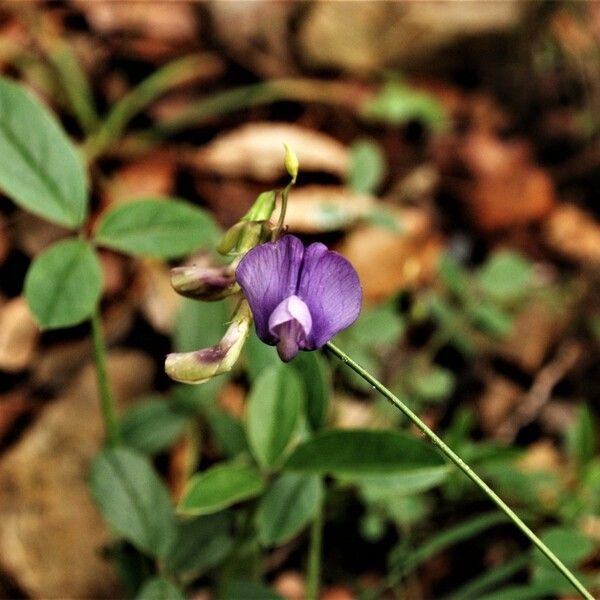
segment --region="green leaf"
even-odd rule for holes
[[[173,583],[162,577],[156,577],[147,581],[139,593],[136,597],[136,600],[185,600],[185,597],[182,591]]]
[[[85,241],[77,239],[68,239],[56,243],[45,250],[41,255],[37,256],[30,267],[25,280],[24,291],[30,308],[42,329],[60,328],[75,325],[87,319],[93,312],[101,296],[102,284],[102,273],[98,259],[94,251]]]
[[[220,450],[229,457],[234,457],[241,453],[249,450],[246,435],[245,429],[241,421],[221,410],[215,409],[207,411],[206,416],[209,422],[212,433]]]
[[[331,391],[331,385],[329,369],[327,364],[321,355],[315,352],[302,352],[291,362],[291,366],[297,371],[304,387],[306,412],[309,422],[314,430],[319,430],[324,426],[327,416]]]
[[[0,157],[0,189],[22,208],[52,222],[75,230],[85,221],[87,208],[86,176],[78,154],[56,120],[42,104],[22,87],[4,78],[0,78]]]
[[[115,531],[143,552],[156,557],[163,557],[168,549],[174,534],[175,521],[168,491],[146,457],[126,448],[107,449],[97,455],[92,464],[90,482],[92,494],[101,513]]]
[[[381,149],[377,143],[368,139],[362,139],[353,143],[351,147],[350,166],[348,176],[348,183],[354,192],[359,193],[371,193],[377,190],[385,176],[386,168],[385,158]]]
[[[260,542],[266,546],[279,544],[293,537],[307,525],[313,518],[323,497],[323,487],[320,477],[300,475],[292,473],[285,473],[275,481],[261,499],[256,516],[256,521]]]
[[[411,391],[421,399],[427,401],[438,402],[444,400],[452,393],[455,383],[454,374],[449,370],[436,365],[431,365],[427,371],[419,371],[409,374],[408,384]]]
[[[594,549],[594,545],[591,540],[577,530],[572,528],[552,527],[543,532],[540,538],[568,567],[575,567],[590,555]],[[550,564],[545,556],[535,549],[534,552],[534,559],[539,565],[550,570],[554,570],[554,567]]]
[[[369,502],[375,502],[384,499],[395,498],[402,495],[417,494],[433,488],[444,482],[448,476],[448,465],[434,467],[428,467],[397,475],[370,475],[358,477],[348,477],[349,482],[360,484],[362,496]]]
[[[230,580],[225,585],[225,592],[222,600],[285,600],[277,593],[271,588],[263,584],[252,581],[236,580]]]
[[[196,575],[209,569],[221,563],[234,547],[234,541],[230,532],[232,524],[231,514],[221,513],[199,517],[189,520],[180,520],[177,525],[176,533],[171,546],[165,558],[165,567],[168,572],[173,574]]]
[[[508,586],[500,590],[482,596],[478,596],[476,600],[548,600],[548,597],[554,596],[555,589],[554,586],[543,583],[529,583],[524,585],[518,585]]]
[[[264,468],[272,467],[281,459],[284,452],[291,442],[294,433],[298,425],[303,398],[303,392],[302,385],[295,369],[290,365],[279,364],[264,371],[253,386],[249,395],[247,415],[247,428],[249,444],[254,455],[259,464]]]
[[[103,215],[95,235],[98,244],[132,255],[166,259],[180,257],[202,246],[210,246],[216,243],[216,226],[212,218],[206,211],[183,201],[164,198],[153,198],[132,201],[116,207]]]
[[[388,302],[363,312],[357,321],[348,332],[356,342],[363,346],[371,348],[375,348],[392,344],[397,341],[404,330],[405,325],[402,317],[398,315],[392,302]]]
[[[533,268],[530,262],[514,251],[499,251],[493,255],[479,271],[477,279],[482,290],[496,300],[505,301],[518,299],[530,290],[533,279]]]
[[[259,339],[253,327],[248,339],[244,351],[246,357],[248,372],[251,382],[254,383],[262,373],[266,369],[271,366],[280,364],[280,360],[278,357],[275,347],[266,344]]]
[[[595,420],[587,405],[584,404],[579,407],[576,420],[567,431],[567,447],[569,455],[581,468],[588,464],[594,457],[596,449],[596,429]]]
[[[482,596],[482,593],[513,577],[528,566],[530,561],[529,553],[524,552],[506,560],[503,564],[491,568],[476,576],[472,579],[453,592],[448,600],[476,600]]]
[[[97,126],[98,116],[95,107],[93,92],[89,82],[76,53],[73,45],[66,39],[56,38],[53,43],[47,55],[53,66],[63,94],[72,113],[76,118],[84,132],[89,132]]]
[[[179,58],[158,69],[132,89],[114,105],[102,124],[100,129],[87,145],[87,154],[91,157],[101,154],[114,143],[118,141],[129,121],[164,93],[198,76],[206,66],[206,57],[201,54]]]
[[[427,467],[443,465],[444,461],[432,447],[424,442],[405,433],[400,432],[369,430],[337,430],[319,434],[297,447],[284,465],[284,469],[308,473],[352,475],[379,474],[409,472]]]
[[[192,477],[188,483],[184,496],[178,507],[179,514],[198,515],[214,513],[242,501],[259,495],[263,488],[263,482],[259,472],[254,467],[236,463],[220,464]]]
[[[501,339],[510,333],[513,323],[511,316],[510,316],[496,305],[489,302],[481,302],[468,307],[467,312],[470,319],[475,326],[492,336]]]
[[[171,446],[182,433],[188,421],[188,416],[174,410],[170,404],[161,398],[150,398],[137,403],[126,412],[121,421],[121,435],[124,443],[135,449],[148,454],[154,454],[164,450]]]
[[[362,116],[367,119],[397,125],[401,125],[413,120],[419,120],[434,129],[440,129],[444,127],[446,122],[446,116],[442,105],[431,95],[412,88],[398,80],[391,80],[386,83],[375,97],[367,101],[362,108]]]
[[[226,323],[229,318],[228,304],[224,301],[204,302],[183,298],[174,333],[174,347],[177,352],[188,352],[203,348],[209,347],[219,342],[226,330]]]
[[[454,295],[461,297],[468,293],[469,289],[469,281],[467,271],[449,254],[443,254],[440,260],[439,267],[439,274],[445,284]]]
[[[499,524],[506,522],[506,516],[499,512],[494,512],[476,516],[435,534],[426,541],[413,550],[404,562],[402,570],[405,574],[415,569],[422,563],[448,547],[472,538],[484,531]]]

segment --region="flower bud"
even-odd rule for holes
[[[269,230],[267,222],[263,221],[252,221],[242,220],[230,228],[221,239],[217,247],[217,251],[223,255],[242,255],[254,247],[267,239],[269,235]]]
[[[276,202],[276,192],[273,190],[261,193],[257,198],[250,209],[242,219],[242,221],[268,221],[271,217],[274,211]]]
[[[172,353],[166,356],[165,369],[168,376],[177,381],[190,384],[201,384],[220,374],[230,371],[239,357],[248,335],[252,318],[248,304],[244,299],[239,305],[230,325],[221,341],[214,346],[193,352],[181,353]]]
[[[178,267],[171,269],[171,284],[175,291],[181,295],[189,298],[206,301],[219,300],[239,291],[235,278],[235,270],[230,266],[215,266],[193,265]]]
[[[291,149],[289,145],[284,143],[285,153],[284,161],[284,165],[288,173],[292,179],[292,183],[295,183],[297,178],[299,166],[299,162],[295,152]]]

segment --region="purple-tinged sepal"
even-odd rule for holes
[[[171,285],[178,294],[193,299],[205,301],[214,301],[219,300],[240,291],[235,279],[235,268],[229,265],[223,266],[192,265],[178,267],[171,269]]]
[[[227,330],[220,342],[211,347],[192,352],[182,353],[172,353],[166,356],[165,371],[173,380],[189,384],[201,384],[216,376],[231,370],[238,359],[245,343],[249,332],[252,316],[247,302],[242,299]]]

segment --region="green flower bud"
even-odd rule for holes
[[[243,300],[239,305],[231,323],[224,336],[219,343],[211,347],[192,352],[182,353],[172,353],[166,356],[165,369],[167,375],[176,381],[189,384],[202,384],[213,377],[231,370],[239,357],[247,338],[252,320],[252,316],[247,302]]]
[[[274,211],[276,202],[276,192],[273,190],[261,193],[257,198],[250,209],[242,219],[242,221],[268,221],[271,217]]]
[[[284,143],[285,153],[284,161],[284,165],[288,173],[292,179],[292,183],[295,183],[297,178],[299,166],[299,162],[297,157],[295,153],[288,145]]]
[[[266,240],[269,236],[270,232],[267,221],[250,221],[242,220],[230,228],[221,239],[217,247],[217,251],[223,255],[243,255],[252,248]]]

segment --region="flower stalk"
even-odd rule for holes
[[[538,549],[569,582],[585,600],[595,600],[590,593],[577,578],[553,552],[536,535],[508,505],[493,491],[491,487],[438,436],[408,407],[384,385],[332,343],[328,342],[325,347],[333,354],[371,385],[389,401],[394,407],[398,409],[439,449],[442,454],[459,468],[491,500]]]
[[[106,349],[102,332],[101,320],[98,307],[92,314],[90,321],[91,325],[92,343],[92,347],[102,414],[105,427],[107,441],[111,447],[117,446],[120,441],[120,433],[116,409],[110,389],[107,368]]]

